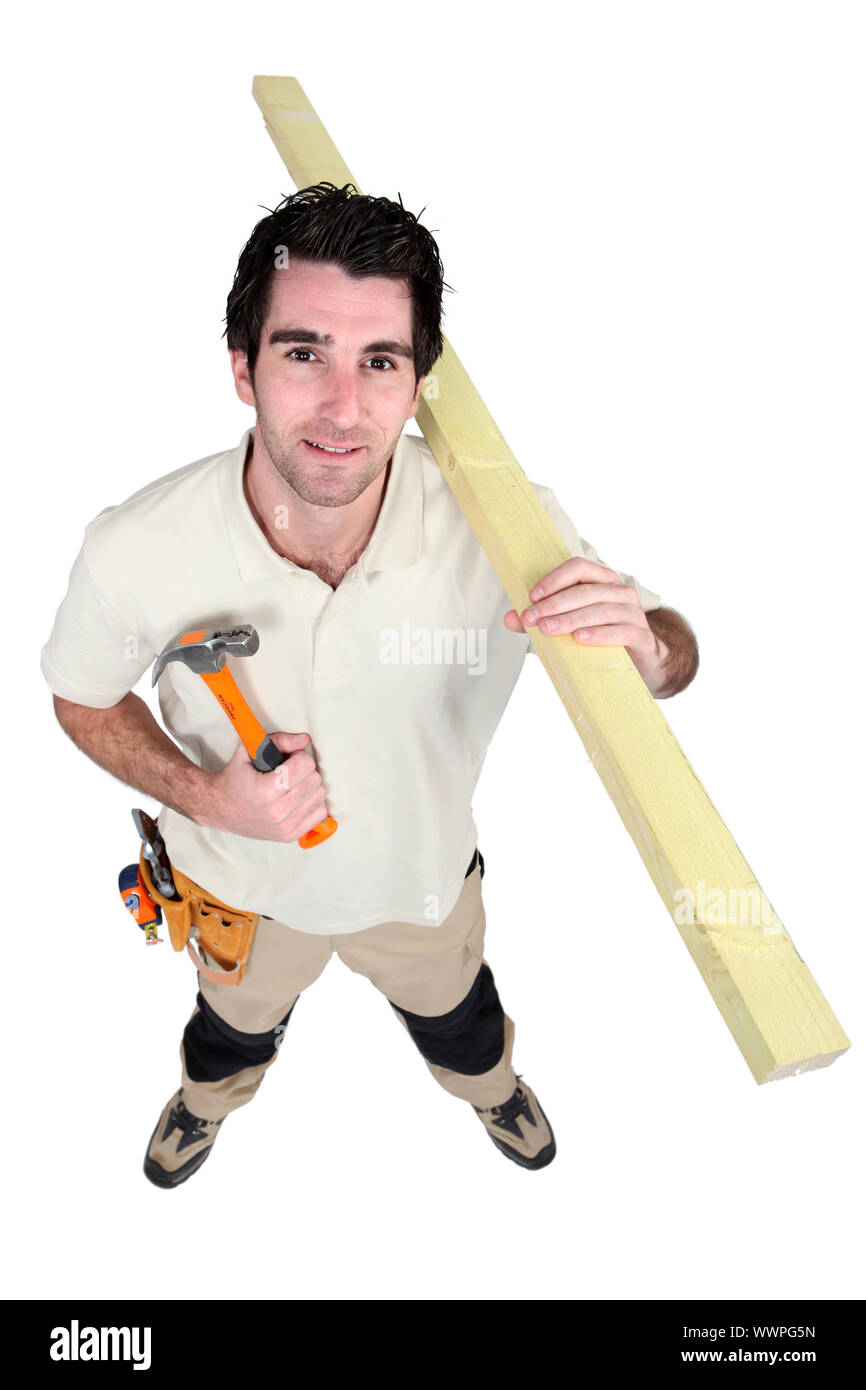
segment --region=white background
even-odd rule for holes
[[[441,1299],[853,1298],[863,1296],[864,929],[862,863],[864,203],[864,15],[857,3],[532,4],[43,6],[8,29],[1,113],[7,140],[4,225],[6,754],[4,1091],[7,1295],[14,1297]],[[690,689],[662,706],[671,726],[852,1042],[830,1069],[756,1086],[539,663],[530,658],[489,753],[473,805],[486,864],[487,956],[516,1031],[515,1066],[539,1094],[559,1141],[555,1163],[533,1174],[499,1156],[470,1108],[439,1089],[381,995],[335,960],[296,1008],[283,1051],[254,1102],[229,1118],[204,1169],[175,1193],[154,1189],[140,1171],[148,1136],[179,1075],[178,1040],[195,998],[193,966],[166,945],[148,951],[116,895],[117,870],[138,854],[129,809],[142,799],[83,758],[56,723],[38,662],[87,521],[155,477],[235,443],[254,417],[233,395],[221,319],[238,254],[254,223],[292,187],[250,93],[255,72],[297,76],[364,191],[401,198],[437,235],[449,284],[444,328],[529,477],[553,487],[585,538],[690,618],[700,639],[701,669]]]

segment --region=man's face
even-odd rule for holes
[[[267,319],[263,328],[252,384],[244,352],[230,351],[238,396],[256,409],[259,434],[276,471],[305,502],[328,507],[346,506],[361,494],[387,465],[406,420],[415,416],[423,377],[416,387],[412,351],[412,305],[407,282],[378,277],[352,279],[336,266],[295,261],[286,268],[275,270]],[[317,444],[353,450],[348,453],[328,453]]]

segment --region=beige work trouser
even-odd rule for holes
[[[479,994],[478,985],[485,984],[487,1018],[504,1019],[504,1044],[499,1060],[486,1071],[471,1075],[424,1059],[433,1076],[450,1093],[482,1109],[505,1103],[518,1084],[511,1062],[515,1026],[501,1008],[483,952],[485,924],[480,867],[476,862],[451,913],[437,925],[423,926],[394,921],[356,932],[331,936],[302,932],[276,920],[260,917],[241,985],[217,985],[199,974],[200,993],[223,1022],[241,1034],[261,1036],[275,1029],[274,1051],[267,1059],[216,1080],[193,1080],[188,1071],[185,1045],[181,1043],[183,1101],[192,1113],[206,1119],[218,1119],[253,1099],[266,1071],[279,1056],[280,1026],[302,991],[319,977],[334,951],[348,968],[367,977],[397,1008],[436,1022]],[[187,1026],[188,1033],[200,1023],[198,1005]],[[405,1017],[395,1009],[396,1015],[410,1033]]]

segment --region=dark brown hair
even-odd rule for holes
[[[360,194],[352,183],[339,188],[326,181],[285,197],[254,229],[239,258],[225,316],[227,347],[245,352],[252,380],[260,345],[261,331],[268,315],[272,278],[281,252],[291,259],[334,264],[352,277],[379,276],[407,280],[411,295],[415,381],[428,374],[442,351],[442,289],[453,289],[444,282],[441,258],[434,237],[400,201]]]

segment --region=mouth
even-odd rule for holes
[[[310,451],[333,459],[347,459],[363,451],[364,446],[351,447],[337,446],[332,446],[316,441],[304,440],[303,442]]]

